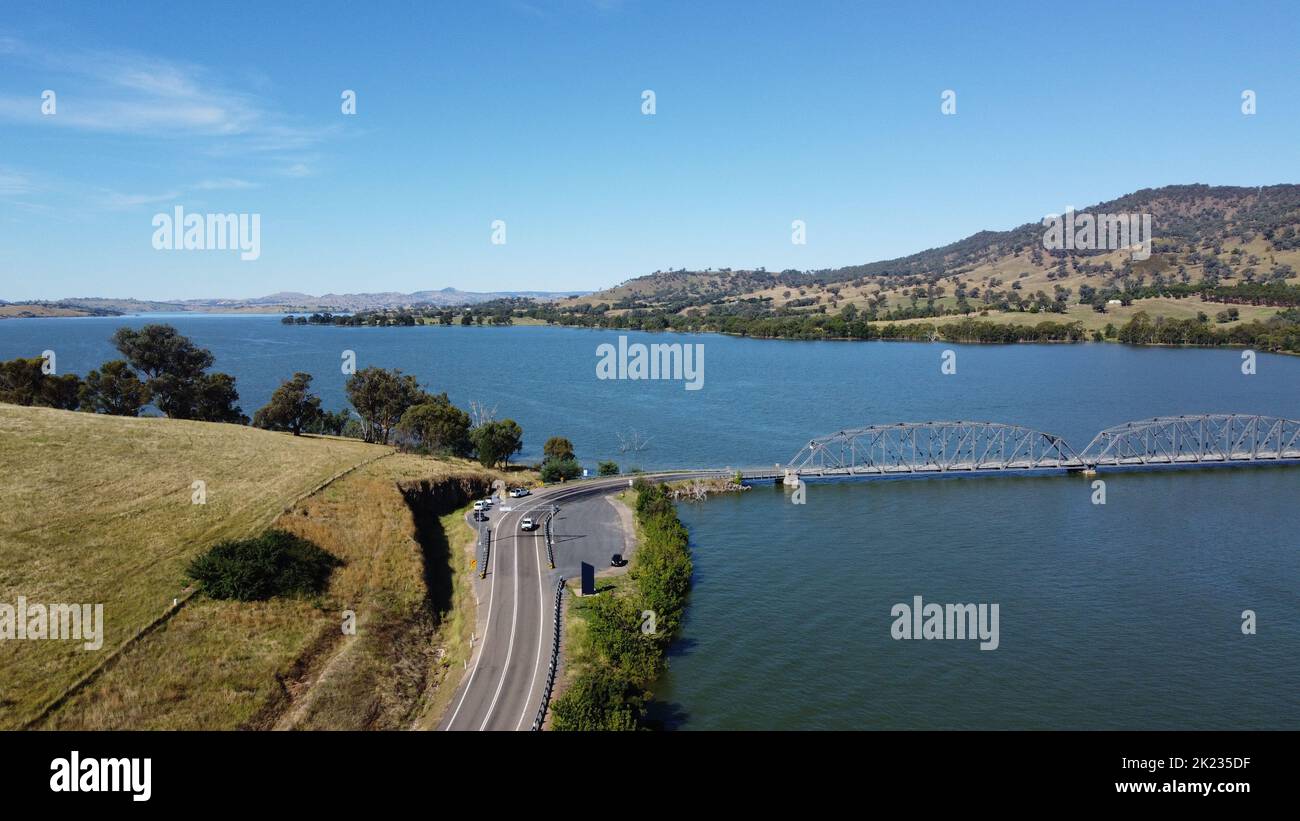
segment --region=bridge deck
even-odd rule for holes
[[[1132,469],[1229,465],[1279,464],[1300,460],[1300,421],[1271,416],[1221,413],[1158,417],[1103,429],[1082,451],[1075,452],[1062,437],[1023,427],[994,422],[948,421],[891,424],[844,430],[811,441],[779,472],[781,476],[850,477],[1020,473],[1051,473],[1107,468]],[[745,472],[746,478],[778,478],[772,468],[762,468]]]

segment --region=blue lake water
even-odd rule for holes
[[[680,507],[692,535],[697,571],[683,636],[657,693],[659,719],[683,728],[1039,728],[1300,728],[1300,536],[1295,517],[1300,468],[1269,468],[1107,475],[1108,504],[1091,505],[1089,484],[1080,477],[983,479],[810,485],[805,506],[771,486]],[[628,333],[629,341],[703,344],[704,388],[688,392],[682,382],[598,380],[597,345],[617,342],[618,332],[540,327],[351,328],[283,326],[275,316],[186,316],[0,321],[0,359],[56,351],[60,371],[83,373],[116,356],[108,340],[115,327],[165,320],[216,354],[216,368],[236,375],[244,409],[249,415],[294,371],[309,371],[328,408],[344,407],[341,354],[355,350],[358,364],[401,368],[463,407],[476,400],[519,422],[525,430],[524,459],[536,459],[547,436],[567,435],[586,466],[606,458],[639,468],[751,466],[785,463],[813,436],[875,423],[965,418],[1013,423],[1061,435],[1079,451],[1103,427],[1156,415],[1234,411],[1300,418],[1300,358],[1261,355],[1256,375],[1242,375],[1240,351],[1134,348],[1111,344],[991,346],[910,343],[792,342],[686,335]],[[917,595],[936,603],[999,603],[1000,647],[986,652],[970,641],[895,641],[890,636],[890,608]],[[650,444],[637,454],[620,453],[618,436],[635,429]],[[1258,635],[1241,635],[1241,612],[1258,613]],[[939,372],[944,348],[957,351],[957,374]]]

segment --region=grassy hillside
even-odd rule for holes
[[[36,726],[61,728],[411,727],[444,700],[442,684],[461,667],[465,632],[473,622],[472,595],[460,574],[467,529],[449,510],[483,491],[497,475],[469,462],[394,454],[391,449],[350,440],[280,434],[240,426],[157,419],[112,417],[0,404],[0,556],[0,602],[104,603],[104,647],[93,652],[72,641],[6,641],[0,644],[0,728],[21,727],[91,671],[90,681]],[[251,535],[273,524],[311,539],[344,561],[322,597],[250,603],[216,601],[188,594],[184,569],[191,558],[221,539]],[[183,604],[158,628],[117,655],[123,642],[167,613],[177,597]],[[343,636],[342,611],[357,613],[357,635]],[[192,505],[192,482],[206,481],[207,504]]]
[[[185,566],[198,551],[221,539],[250,535],[266,527],[289,505],[335,475],[389,450],[348,440],[298,438],[237,426],[158,419],[113,417],[0,404],[0,540],[0,601],[13,605],[21,594],[31,602],[104,603],[104,648],[90,652],[69,641],[6,641],[0,647],[0,727],[20,726],[50,700],[99,663],[131,635],[163,614],[186,591]],[[193,482],[206,482],[207,504],[192,504]]]
[[[467,574],[468,554],[452,548],[473,542],[472,532],[454,512],[438,518],[437,510],[482,494],[496,475],[472,465],[394,453],[364,465],[278,515],[274,525],[308,538],[342,560],[325,594],[316,600],[278,599],[254,604],[196,598],[163,627],[124,653],[120,660],[40,726],[62,729],[232,729],[402,729],[433,722],[458,681],[475,615]],[[356,613],[356,633],[346,636],[341,628],[344,610]],[[444,498],[421,498],[419,487],[436,487]]]
[[[1083,295],[1113,289],[1123,292],[1164,284],[1214,282],[1224,285],[1271,281],[1300,283],[1300,185],[1286,185],[1252,188],[1187,185],[1145,190],[1078,210],[1090,213],[1152,213],[1155,253],[1146,261],[1132,261],[1129,251],[1047,251],[1042,247],[1043,225],[1034,221],[1006,231],[983,231],[948,245],[896,259],[835,269],[773,272],[761,270],[662,271],[633,279],[613,288],[555,305],[581,322],[597,316],[618,317],[636,313],[650,317],[651,328],[665,325],[655,314],[699,318],[794,316],[840,312],[849,304],[876,323],[896,322],[923,315],[939,323],[961,319],[955,312],[980,313],[1002,323],[1066,318],[1050,312],[1058,302],[1069,306],[1070,320],[1081,318],[1090,329],[1125,320],[1131,310],[1112,317],[1079,303]],[[1173,318],[1194,315],[1201,309],[1212,317],[1224,306],[1187,299],[1174,306],[1139,298],[1136,307]],[[1242,310],[1240,322],[1270,316],[1277,311]]]

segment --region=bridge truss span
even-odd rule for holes
[[[1082,458],[1089,466],[1114,467],[1209,464],[1240,464],[1300,459],[1300,421],[1268,416],[1237,414],[1205,414],[1158,417],[1108,428],[1098,434],[1083,451]]]
[[[810,441],[787,465],[787,471],[800,475],[837,476],[857,476],[1067,470],[1086,468],[1084,461],[1058,436],[1018,426],[991,422],[955,421],[932,422],[891,424],[842,431]]]

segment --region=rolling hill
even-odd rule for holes
[[[632,279],[615,287],[555,304],[561,311],[623,313],[649,310],[679,314],[791,315],[836,312],[850,305],[877,321],[907,321],[985,313],[1008,321],[1052,310],[1093,322],[1106,315],[1091,308],[1096,296],[1107,291],[1132,291],[1163,283],[1296,282],[1300,265],[1300,185],[1286,184],[1255,188],[1184,185],[1145,189],[1077,212],[1152,214],[1154,252],[1148,260],[1133,260],[1129,251],[1049,251],[1043,248],[1044,227],[1039,220],[1001,231],[986,230],[941,247],[890,260],[823,270],[769,272],[765,270],[662,271]]]

